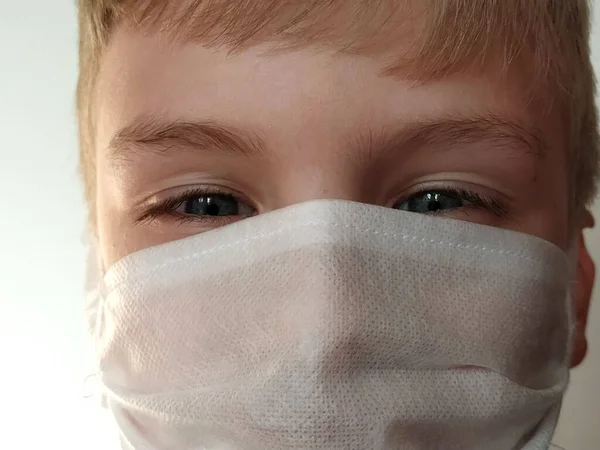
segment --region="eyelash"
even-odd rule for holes
[[[229,191],[219,189],[214,187],[208,188],[194,188],[159,202],[146,211],[142,215],[136,222],[151,222],[161,217],[169,216],[181,223],[203,222],[208,223],[225,223],[231,221],[231,216],[194,216],[181,214],[174,211],[191,198],[214,195],[226,195],[241,203],[249,203],[238,195]],[[485,209],[500,218],[508,217],[508,211],[506,205],[498,200],[464,188],[446,187],[427,187],[413,193],[395,202],[394,205],[402,204],[415,196],[424,194],[428,192],[435,192],[459,198],[469,203],[459,209],[478,208]],[[430,213],[432,214],[443,215],[443,211]]]
[[[200,221],[208,223],[226,223],[231,220],[231,216],[204,216],[200,217],[196,216],[186,215],[175,212],[175,210],[182,206],[186,201],[192,198],[213,195],[223,195],[233,198],[236,202],[243,203],[249,203],[231,191],[219,189],[215,187],[208,187],[206,188],[196,188],[185,191],[177,195],[159,202],[146,211],[136,222],[140,223],[145,222],[151,222],[163,216],[169,216],[181,223],[190,223]]]
[[[451,196],[457,197],[470,203],[459,209],[476,208],[480,208],[488,211],[500,218],[504,218],[508,216],[508,209],[506,205],[499,200],[468,189],[451,187],[428,187],[411,194],[402,200],[402,202],[407,201],[412,197],[418,195],[422,195],[428,192],[436,192]],[[435,212],[431,213],[440,215],[444,212]]]

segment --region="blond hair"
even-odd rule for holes
[[[344,52],[375,52],[390,48],[401,35],[413,42],[390,69],[402,68],[423,80],[437,78],[481,63],[490,52],[499,52],[507,68],[525,54],[532,73],[531,86],[545,86],[546,95],[566,110],[570,133],[571,191],[573,208],[582,208],[594,198],[598,163],[598,135],[596,122],[595,83],[589,50],[590,10],[587,0],[293,0],[78,0],[80,35],[80,72],[77,101],[80,131],[80,161],[90,209],[93,215],[95,191],[95,167],[93,95],[103,53],[117,24],[168,34],[175,40],[199,42],[209,46],[221,46],[233,51],[264,41],[279,42],[284,48],[311,44],[326,46]]]

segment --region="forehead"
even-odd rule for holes
[[[421,76],[439,76],[458,69],[482,63],[487,52],[499,52],[506,62],[515,59],[522,53],[535,49],[528,61],[534,64],[551,61],[553,26],[560,22],[562,9],[545,2],[523,2],[519,0],[507,0],[500,2],[419,0],[277,0],[244,2],[237,0],[180,0],[169,2],[161,0],[105,0],[102,16],[95,18],[111,30],[118,24],[137,30],[159,33],[179,42],[196,42],[211,47],[221,47],[237,50],[268,41],[284,48],[311,45],[337,49],[345,52],[369,54],[391,52],[395,59],[392,66],[409,67],[420,72]],[[537,42],[536,49],[526,47],[528,42]]]
[[[175,43],[158,35],[135,33],[123,28],[118,31],[104,57],[97,87],[97,110],[98,148],[106,148],[110,137],[121,127],[141,116],[161,116],[170,120],[215,120],[272,135],[283,130],[288,137],[320,131],[331,135],[352,129],[393,126],[400,122],[452,115],[488,114],[510,116],[525,126],[536,126],[536,117],[519,73],[500,76],[501,70],[492,63],[487,70],[469,74],[457,74],[425,83],[417,83],[400,71],[388,73],[389,61],[384,57],[349,55],[316,47],[274,53],[268,44],[256,46],[237,53],[189,43],[185,44]]]
[[[546,94],[551,72],[541,82],[537,65],[548,49],[542,44],[534,54],[527,51],[528,33],[541,37],[538,32],[543,21],[540,11],[547,6],[533,8],[515,0],[500,2],[459,2],[374,0],[314,0],[257,2],[184,0],[174,2],[113,0],[107,3],[113,14],[113,31],[107,51],[102,57],[98,98],[100,111],[110,102],[111,115],[127,114],[128,110],[183,110],[191,104],[194,109],[210,107],[211,115],[218,116],[221,109],[230,121],[252,109],[261,109],[255,118],[272,123],[269,111],[280,117],[279,104],[296,108],[298,117],[316,96],[323,99],[318,107],[322,115],[340,113],[329,110],[343,99],[346,127],[353,112],[366,113],[375,109],[384,114],[386,101],[423,104],[423,100],[413,95],[444,89],[445,94],[434,101],[440,109],[452,114],[445,103],[452,103],[459,109],[459,99],[452,100],[451,93],[461,98],[466,111],[472,101],[493,106],[491,113],[509,108],[525,117],[536,108],[529,121],[544,112],[554,96]],[[231,97],[237,97],[235,112],[229,110]],[[100,115],[98,129],[105,125]],[[465,96],[459,92],[465,89],[470,93]],[[390,95],[394,88],[399,95]]]

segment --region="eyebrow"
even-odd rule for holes
[[[373,133],[359,137],[358,147],[362,148],[366,147],[370,150],[368,154],[374,153],[384,155],[392,154],[401,149],[407,152],[423,148],[438,149],[442,151],[462,146],[467,147],[477,144],[485,144],[485,148],[492,150],[503,150],[509,157],[529,155],[539,158],[545,155],[547,147],[540,130],[534,127],[527,127],[511,119],[496,115],[481,115],[472,117],[462,118],[453,117],[421,121],[405,127],[399,131],[391,133]]]
[[[120,159],[130,152],[145,151],[149,150],[161,154],[169,154],[173,151],[190,150],[217,150],[234,154],[249,156],[264,156],[268,151],[267,147],[259,136],[233,127],[208,121],[204,122],[176,121],[169,122],[154,118],[138,118],[115,134],[111,140],[109,146],[110,156],[114,159]]]
[[[416,149],[426,147],[444,148],[469,145],[483,142],[490,148],[509,148],[520,147],[518,153],[528,153],[540,158],[544,155],[546,146],[539,130],[521,125],[517,122],[500,116],[488,115],[463,118],[454,117],[433,119],[403,125],[400,130],[393,133],[379,132],[360,135],[353,145],[357,159],[363,160],[365,156],[365,146],[368,150],[366,157],[373,158],[377,155],[383,155],[397,152],[401,149]],[[197,122],[187,121],[166,121],[156,118],[138,118],[115,134],[109,145],[110,158],[116,160],[126,159],[126,155],[132,152],[149,151],[162,155],[170,155],[175,151],[202,151],[219,152],[250,157],[264,157],[271,152],[259,135],[224,124],[208,121]]]

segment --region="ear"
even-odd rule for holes
[[[577,326],[574,350],[571,363],[572,368],[579,366],[585,358],[587,351],[586,329],[595,278],[595,266],[586,247],[583,232],[583,228],[593,227],[594,223],[591,214],[586,213],[585,220],[582,224],[579,240],[579,249],[575,303],[575,310]]]

